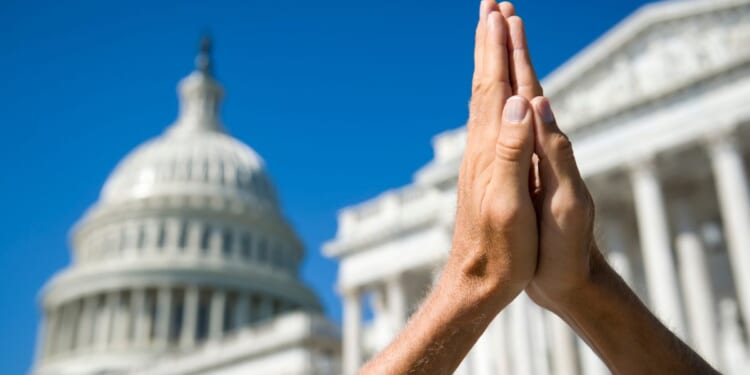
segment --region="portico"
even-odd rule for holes
[[[719,300],[728,306],[735,301],[745,328],[744,336],[750,336],[750,268],[750,191],[748,185],[748,146],[750,142],[750,55],[739,50],[738,38],[750,43],[750,28],[739,20],[750,18],[750,1],[692,1],[663,3],[645,7],[543,81],[561,127],[570,135],[579,165],[597,205],[596,233],[600,247],[611,264],[660,319],[716,367],[727,372],[738,367],[725,361],[726,353],[747,353],[749,345],[724,332],[736,332],[739,322],[728,313],[720,315]],[[434,158],[417,172],[411,185],[384,194],[362,204],[341,210],[338,235],[324,247],[326,254],[340,260],[339,289],[354,285],[365,294],[371,289],[384,294],[371,322],[363,322],[360,310],[356,330],[365,337],[368,329],[381,330],[388,325],[375,324],[381,313],[398,312],[395,321],[403,324],[402,286],[397,288],[393,281],[429,266],[438,268],[450,248],[456,179],[465,141],[465,130],[461,128],[441,133],[433,139]],[[498,318],[510,327],[489,329],[459,368],[460,373],[567,374],[604,374],[607,370],[590,350],[576,341],[563,323],[546,313],[537,313],[532,302],[519,297]],[[345,367],[349,374],[378,350],[362,338],[357,349],[344,344]],[[407,305],[415,306],[422,298],[406,294]],[[726,42],[717,47],[706,35],[713,35]],[[530,353],[550,353],[548,357],[530,359]],[[701,35],[689,33],[700,24]],[[506,358],[505,364],[486,358]],[[669,61],[681,60],[680,70]],[[707,54],[717,58],[706,61],[700,59]],[[348,321],[343,335],[356,321]],[[347,356],[347,351],[357,351],[357,356]]]

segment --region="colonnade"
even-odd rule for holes
[[[168,348],[189,349],[203,342],[218,341],[230,332],[270,318],[282,312],[296,307],[290,302],[263,294],[214,288],[207,288],[192,285],[188,286],[170,286],[112,291],[86,296],[46,310],[45,317],[43,357],[48,358],[83,351],[93,352]]]
[[[694,202],[667,193],[662,180],[657,155],[635,161],[616,171],[628,179],[631,195],[636,228],[627,228],[616,213],[599,219],[607,243],[602,246],[610,263],[632,287],[636,277],[634,268],[642,269],[642,276],[645,280],[645,301],[663,323],[692,346],[711,363],[721,368],[726,349],[722,345],[720,317],[716,316],[718,308],[705,247],[694,211]],[[499,373],[528,374],[608,374],[607,369],[590,349],[558,318],[540,310],[523,296],[521,296],[506,309],[478,343],[457,372],[469,374]],[[709,139],[694,144],[709,158],[722,225],[740,317],[744,322],[744,337],[750,337],[750,217],[750,191],[743,152],[733,131],[717,132]],[[363,349],[362,296],[372,285],[344,290],[343,367],[345,375],[353,374],[365,359]],[[404,303],[417,303],[406,298],[403,284],[398,277],[389,276],[380,281],[387,296],[385,309],[394,325],[394,335],[406,320]],[[636,265],[628,252],[627,236],[637,239],[642,264]],[[549,364],[539,365],[539,352],[550,353]],[[509,363],[497,364],[498,350],[506,351],[501,355]],[[594,196],[608,192],[592,190]],[[487,367],[486,361],[494,363]]]
[[[255,231],[250,231],[244,226],[196,218],[168,217],[159,218],[134,219],[114,222],[81,237],[80,246],[76,248],[76,260],[83,264],[91,264],[103,261],[112,261],[169,257],[192,258],[270,266],[291,273],[295,273],[300,260],[300,254],[286,241],[273,241],[271,237]]]

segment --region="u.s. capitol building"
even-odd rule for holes
[[[580,168],[597,203],[597,237],[608,259],[662,321],[723,373],[734,375],[750,373],[748,338],[750,334],[750,191],[748,185],[748,156],[750,141],[750,0],[690,0],[655,3],[639,10],[547,77],[543,83],[562,128],[571,136]],[[466,136],[464,127],[437,135],[433,140],[434,159],[415,173],[412,183],[340,212],[336,237],[323,248],[325,253],[340,260],[338,287],[343,299],[343,374],[352,375],[358,366],[388,344],[425,296],[450,250],[456,199],[456,181]],[[457,374],[572,375],[599,375],[609,371],[560,319],[536,306],[523,293],[496,318],[458,369]]]
[[[282,214],[279,203],[260,156],[226,132],[218,116],[223,91],[211,74],[210,45],[205,41],[194,72],[179,83],[180,109],[178,119],[161,135],[139,146],[116,167],[104,186],[99,199],[74,228],[72,236],[72,265],[53,277],[43,290],[41,304],[43,319],[33,373],[39,375],[128,374],[337,374],[340,348],[338,328],[321,315],[321,307],[316,296],[298,279],[298,268],[303,255],[303,245]]]

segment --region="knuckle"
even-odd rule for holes
[[[587,190],[583,189],[584,190],[573,191],[569,191],[556,197],[552,201],[550,207],[551,212],[554,217],[566,219],[579,219],[582,221],[587,221],[592,217],[593,211],[593,201]]]
[[[518,137],[501,137],[496,143],[495,151],[497,159],[507,161],[513,161],[513,162],[521,160],[525,154],[526,148],[525,141]]]
[[[565,134],[561,133],[554,133],[550,141],[552,150],[554,150],[558,157],[565,158],[573,158],[573,147],[571,142],[569,138]]]
[[[473,95],[483,96],[490,94],[499,90],[500,86],[500,81],[483,78],[477,78],[473,83]]]
[[[552,201],[550,208],[551,213],[553,217],[558,218],[567,218],[581,213],[583,205],[576,199],[571,196],[566,196],[561,199],[556,199]]]
[[[507,201],[500,201],[502,202],[495,201],[489,206],[487,210],[484,210],[485,215],[484,219],[493,229],[497,229],[507,227],[512,224],[518,222],[521,215],[521,208],[516,204],[511,203]]]

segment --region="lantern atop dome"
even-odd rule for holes
[[[202,38],[198,54],[195,60],[195,70],[178,84],[178,92],[180,104],[179,116],[169,131],[176,134],[189,134],[206,131],[225,132],[220,119],[219,112],[224,93],[223,88],[214,78],[212,72],[212,41],[207,35]]]

